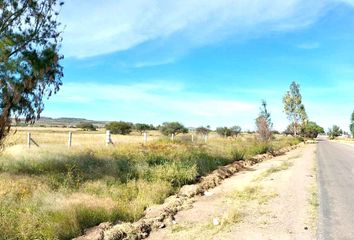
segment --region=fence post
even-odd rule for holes
[[[191,141],[194,142],[194,133],[192,131]]]
[[[108,145],[112,143],[110,131],[108,129],[106,132],[106,145]]]
[[[205,134],[204,137],[205,143],[207,143],[208,139],[208,134]]]
[[[72,145],[72,133],[70,130],[69,134],[68,143],[68,147],[71,147]]]
[[[27,139],[28,148],[32,147],[31,146],[31,134],[32,133],[28,132]]]
[[[173,133],[172,132],[171,139],[173,142],[174,140],[175,134]]]
[[[144,144],[148,143],[147,142],[147,134],[148,133],[144,132]]]

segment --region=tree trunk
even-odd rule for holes
[[[6,106],[8,107],[5,107],[0,115],[0,146],[3,141],[5,137],[9,131],[11,125],[10,110],[11,109],[10,106]]]

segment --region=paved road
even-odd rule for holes
[[[320,205],[319,210],[318,240],[330,239],[337,240],[354,240],[354,146],[323,140],[319,140],[317,152],[318,164],[319,196]]]

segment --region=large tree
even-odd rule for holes
[[[184,125],[178,122],[164,122],[160,127],[159,129],[162,134],[167,136],[172,134],[176,135],[180,133],[187,133],[188,131],[188,129],[184,127]]]
[[[23,117],[25,122],[32,122],[38,118],[44,107],[43,99],[57,92],[62,84],[63,69],[59,61],[64,57],[59,52],[60,44],[62,40],[59,28],[60,24],[57,20],[57,16],[63,3],[56,0],[0,0],[0,107],[0,143],[10,130],[11,118],[19,119]]]
[[[210,131],[211,130],[207,127],[199,126],[201,127],[196,128],[195,130],[197,134],[204,135],[208,135]]]
[[[216,131],[220,136],[224,136],[225,138],[230,136],[234,136],[236,137],[240,134],[242,129],[241,128],[241,127],[236,125],[230,128],[226,127],[218,127],[216,130]]]
[[[106,130],[108,130],[113,134],[119,134],[126,135],[132,132],[133,124],[129,122],[119,121],[120,122],[113,121],[115,122],[111,122],[105,125]]]
[[[216,132],[221,136],[225,137],[225,138],[229,136],[231,136],[231,130],[227,127],[218,127],[217,129],[216,127]]]
[[[342,130],[339,126],[335,125],[333,125],[332,128],[329,128],[327,133],[330,138],[330,139],[334,139],[339,136],[342,135],[343,131]]]
[[[153,126],[152,126],[148,124],[141,123],[137,123],[134,125],[134,129],[140,133],[141,134],[142,134],[148,130],[152,130]]]
[[[300,85],[295,82],[292,82],[289,91],[287,91],[283,98],[284,107],[284,111],[287,115],[288,119],[291,121],[293,128],[293,132],[295,136],[298,134],[299,130],[300,129],[306,125],[307,120],[307,116],[304,105],[302,103],[302,97],[300,91]]]
[[[324,128],[320,126],[315,122],[309,121],[301,130],[301,134],[305,137],[312,138],[316,138],[318,135],[319,134],[325,133]]]
[[[236,125],[234,127],[233,125],[230,129],[231,133],[231,136],[235,136],[236,137],[240,134],[242,129],[241,128],[240,126]]]

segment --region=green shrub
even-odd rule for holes
[[[133,124],[131,123],[120,121],[118,122],[111,122],[107,124],[106,124],[105,128],[111,132],[111,134],[120,134],[125,135],[129,134],[132,130],[133,126]]]
[[[85,131],[96,131],[97,129],[98,128],[91,123],[81,123],[75,126],[78,128],[80,128]]]
[[[188,129],[184,127],[184,125],[178,122],[164,122],[160,127],[159,129],[162,134],[167,136],[172,134],[187,133],[188,131]]]
[[[244,160],[245,158],[245,151],[241,149],[235,148],[236,149],[232,149],[231,153],[232,159],[233,161],[237,161]]]
[[[267,153],[270,149],[270,144],[268,142],[260,141],[262,142],[257,142],[255,143],[247,149],[248,156],[254,156],[254,155]]]

